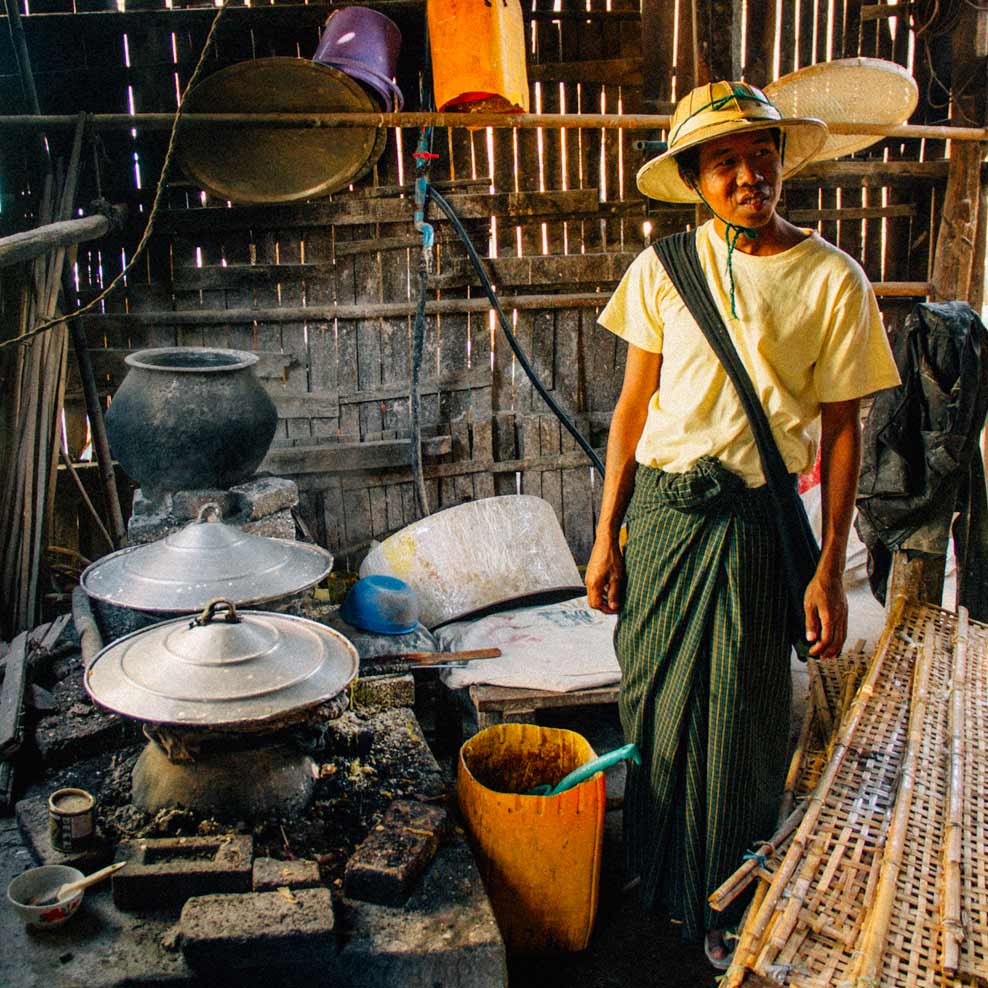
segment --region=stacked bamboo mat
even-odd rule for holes
[[[988,984],[988,628],[933,606],[908,603],[897,601],[878,647],[870,660],[858,649],[812,672],[812,702],[790,774],[787,797],[793,809],[780,829],[712,899],[728,902],[755,877],[758,883],[725,985],[770,983],[808,988]]]

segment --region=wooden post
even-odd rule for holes
[[[988,145],[983,142],[961,145],[952,141],[947,185],[933,268],[933,297],[937,300],[972,300],[972,277],[982,277],[981,272],[975,272],[975,259],[983,250],[978,242],[978,232],[985,227],[978,222],[981,203],[981,167]],[[964,5],[957,25],[951,37],[953,90],[951,101],[951,114],[953,122],[982,124],[986,121],[985,78],[984,58],[988,53],[988,12],[972,5]],[[961,80],[980,80],[980,83],[959,88]]]

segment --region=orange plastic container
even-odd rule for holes
[[[498,0],[489,4],[480,0],[428,0],[427,11],[435,102],[438,110],[458,110],[496,112],[529,112],[529,93],[526,66],[525,28],[519,0]]]
[[[606,791],[603,771],[557,796],[529,796],[523,794],[541,783],[555,783],[596,755],[588,741],[576,732],[524,724],[504,724],[487,728],[461,746],[458,770],[458,801],[506,947],[515,952],[576,951],[584,949],[589,941],[597,909]]]

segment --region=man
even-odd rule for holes
[[[722,970],[731,961],[722,930],[736,923],[742,903],[722,914],[711,912],[705,899],[740,864],[746,848],[773,833],[786,770],[790,698],[791,612],[778,532],[752,432],[735,389],[651,248],[634,260],[599,321],[629,343],[623,388],[611,422],[601,514],[585,581],[591,606],[619,616],[614,642],[623,674],[620,710],[626,740],[637,742],[644,764],[630,775],[625,804],[625,837],[630,871],[640,877],[643,904],[667,909],[692,940],[704,937],[708,958]],[[758,89],[743,83],[721,82],[698,88],[680,102],[671,122],[668,149],[637,173],[643,193],[669,202],[704,202],[715,217],[697,230],[697,249],[711,294],[760,398],[784,462],[793,475],[810,470],[820,445],[823,516],[821,559],[804,597],[806,639],[819,659],[838,655],[846,634],[847,608],[842,576],[860,458],[859,398],[899,382],[873,292],[861,268],[844,253],[777,214],[782,180],[808,162],[826,139],[821,121],[783,117]],[[624,554],[618,544],[623,520],[629,536]]]

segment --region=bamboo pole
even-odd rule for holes
[[[914,668],[907,744],[902,763],[900,781],[874,898],[868,920],[862,933],[860,953],[852,970],[851,984],[878,984],[901,865],[915,784],[916,768],[925,725],[929,686],[935,651],[935,636],[931,634],[926,640],[921,654]]]
[[[959,606],[955,640],[948,720],[950,741],[947,806],[943,851],[942,882],[942,967],[947,974],[954,975],[959,968],[961,944],[965,936],[961,907],[961,872],[964,793],[964,713],[968,640],[968,609]]]
[[[778,823],[780,828],[792,812],[795,804],[795,795],[807,750],[815,714],[813,704],[808,702],[805,710],[800,732],[795,749],[792,755],[788,770],[778,816]]]
[[[733,965],[724,984],[724,988],[740,988],[747,969],[755,960],[760,950],[760,945],[775,915],[778,901],[812,840],[823,804],[845,759],[855,731],[874,693],[877,682],[890,653],[892,643],[905,609],[906,599],[900,596],[893,601],[880,641],[868,673],[843,723],[830,760],[813,794],[806,803],[806,811],[787,853],[757,913],[745,926],[738,944]]]
[[[183,113],[180,126],[300,128],[375,127],[402,128],[518,129],[563,129],[667,130],[671,119],[670,114],[519,114],[429,112],[289,113],[194,113]],[[988,128],[905,124],[899,126],[864,121],[828,124],[830,132],[840,135],[870,135],[881,137],[967,141],[988,141]],[[134,128],[150,131],[171,130],[175,114],[149,112],[132,114],[118,113],[91,114],[90,120],[97,130],[128,130]],[[72,126],[76,119],[74,114],[0,115],[0,130],[45,130]]]
[[[808,893],[815,880],[824,856],[826,844],[824,839],[817,837],[809,844],[807,853],[792,889],[785,900],[785,904],[779,913],[756,961],[754,967],[756,973],[765,974],[768,968],[779,954],[783,952],[805,905]]]
[[[761,877],[762,859],[767,859],[776,853],[781,846],[797,828],[805,813],[807,803],[803,803],[790,813],[773,836],[759,846],[753,856],[749,858],[709,896],[708,901],[713,910],[721,911],[731,904],[754,880]]]
[[[835,728],[833,715],[819,668],[818,660],[813,656],[808,656],[806,664],[811,694],[813,698],[813,706],[818,717],[824,737],[829,740],[832,736]]]
[[[63,247],[95,239],[104,235],[110,228],[110,219],[101,213],[91,216],[61,221],[8,236],[0,239],[0,267],[32,259],[59,247]]]
[[[148,311],[138,315],[116,314],[87,314],[81,317],[87,325],[97,326],[104,321],[108,324],[131,319],[142,326],[161,325],[175,326],[186,325],[196,326],[259,322],[272,323],[282,322],[319,321],[399,317],[414,314],[416,305],[413,301],[362,305],[352,304],[243,308],[216,310]],[[502,307],[522,310],[537,309],[603,308],[610,296],[606,291],[586,293],[513,295],[499,296]],[[487,312],[491,307],[487,298],[453,299],[432,299],[426,302],[426,314]],[[925,297],[930,286],[925,283],[898,283],[909,287],[909,292],[888,291],[888,287],[896,288],[897,283],[877,283],[873,286],[877,296],[905,294],[909,297]]]

